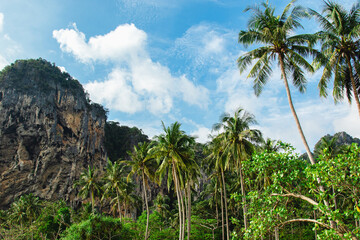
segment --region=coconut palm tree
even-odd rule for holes
[[[359,88],[360,84],[358,76],[360,72],[359,58],[360,54],[360,4],[358,3],[354,4],[350,10],[348,11],[343,7],[341,5],[331,1],[324,1],[323,14],[325,15],[322,15],[313,10],[310,10],[310,14],[316,18],[320,24],[323,30],[315,34],[319,37],[321,45],[321,50],[327,58],[323,73],[318,85],[320,92],[320,96],[326,97],[328,84],[334,74],[334,83],[333,94],[335,102],[343,99],[346,91],[346,95],[350,103],[353,95],[360,115]]]
[[[118,207],[119,216],[120,220],[122,219],[121,200],[121,196],[125,188],[126,183],[124,177],[126,173],[126,170],[124,166],[118,161],[112,163],[109,159],[104,178],[105,183],[103,187],[104,191],[103,198],[112,194],[112,193],[116,193],[116,197],[111,200],[116,200],[117,209]]]
[[[252,154],[255,150],[253,143],[258,143],[262,141],[262,135],[260,131],[255,129],[250,129],[250,125],[256,124],[255,117],[251,114],[240,108],[235,112],[234,116],[230,116],[229,114],[225,114],[221,117],[220,122],[214,125],[213,129],[218,130],[223,129],[224,132],[219,135],[221,139],[222,149],[225,160],[224,167],[224,171],[230,168],[236,170],[239,174],[241,183],[241,187],[243,207],[244,223],[246,230],[248,226],[246,214],[247,212],[246,206],[245,189],[242,166],[242,162],[248,159]],[[223,173],[222,178],[224,179]]]
[[[186,168],[185,175],[186,187],[185,194],[187,197],[187,239],[190,240],[191,226],[191,187],[198,181],[195,181],[199,178],[200,174],[200,170],[198,165],[195,160],[191,157],[188,167]]]
[[[128,166],[132,168],[128,175],[127,179],[128,181],[135,174],[140,177],[143,184],[143,193],[145,198],[145,202],[147,214],[147,218],[145,236],[145,240],[148,239],[149,215],[149,210],[146,190],[148,187],[148,179],[153,179],[154,175],[154,168],[151,160],[154,160],[150,157],[149,152],[152,146],[150,142],[146,142],[142,143],[139,143],[138,146],[134,146],[133,151],[128,151],[128,154],[131,160],[122,161]]]
[[[184,131],[180,130],[181,123],[176,122],[167,127],[165,127],[164,123],[162,123],[163,129],[165,133],[155,137],[157,143],[152,150],[152,153],[159,163],[159,167],[156,173],[159,183],[161,183],[164,176],[167,175],[167,185],[170,190],[171,183],[174,183],[174,188],[177,195],[179,216],[179,240],[184,240],[185,224],[185,211],[183,199],[182,190],[184,187],[184,175],[183,173],[191,164],[194,153],[192,147],[196,141],[193,137],[186,135]]]
[[[271,7],[268,3],[264,3],[259,7],[250,7],[245,10],[254,12],[249,21],[247,31],[240,31],[238,41],[246,47],[255,43],[264,45],[245,54],[238,58],[238,66],[241,74],[255,59],[256,61],[249,73],[248,77],[254,78],[254,91],[257,96],[260,95],[272,72],[272,66],[273,62],[277,62],[280,67],[288,99],[289,105],[305,148],[311,162],[315,165],[315,162],[305,137],[299,120],[293,105],[288,79],[290,77],[295,87],[302,93],[306,90],[306,80],[302,68],[310,72],[314,72],[313,66],[307,62],[306,57],[313,56],[319,60],[323,60],[322,55],[320,52],[312,48],[312,43],[316,42],[316,36],[310,34],[294,35],[295,30],[302,27],[299,21],[301,18],[307,16],[306,10],[299,6],[293,6],[295,1],[291,1],[285,8],[281,15],[275,16],[275,9]]]
[[[79,194],[82,198],[86,198],[90,195],[92,207],[92,212],[95,213],[95,195],[99,193],[100,192],[100,188],[99,179],[97,173],[97,171],[93,168],[89,166],[88,165],[88,170],[84,170],[81,174],[79,180],[75,182],[74,187],[80,186],[81,187],[79,193]]]
[[[226,239],[229,239],[230,237],[228,221],[228,210],[227,206],[226,185],[224,175],[225,158],[223,152],[223,146],[222,141],[221,134],[217,135],[219,136],[213,137],[212,141],[208,144],[207,149],[209,153],[208,157],[206,158],[208,165],[213,171],[211,175],[212,179],[215,179],[216,182],[219,182],[220,194],[221,215],[222,231],[222,239],[225,240],[225,224],[226,222]],[[225,209],[225,222],[224,220],[224,207]]]

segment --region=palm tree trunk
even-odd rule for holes
[[[217,220],[216,224],[216,228],[218,226],[219,216],[218,210],[217,199],[217,188],[215,191],[215,197],[214,195],[215,201],[216,215],[216,220]]]
[[[187,232],[188,232],[187,239],[190,240],[191,226],[191,192],[190,183],[188,183],[187,186],[188,208],[188,215]]]
[[[359,96],[357,91],[355,82],[352,69],[350,60],[349,56],[346,56],[347,62],[350,72],[350,77],[353,91],[355,102],[356,102],[359,114],[360,117],[360,105]],[[353,59],[355,63],[355,59],[353,57]]]
[[[145,199],[145,203],[147,215],[146,229],[145,234],[145,240],[149,239],[148,238],[148,234],[149,222],[149,211],[147,197],[146,191],[145,180],[144,172],[142,172],[142,174],[143,188]]]
[[[227,240],[229,240],[230,239],[229,232],[228,215],[227,199],[226,188],[225,182],[224,173],[225,172],[221,171],[223,184],[224,194],[225,211],[226,228],[227,236]]]
[[[221,196],[221,209],[222,225],[222,240],[225,240],[224,233],[225,235],[224,222],[224,214],[223,199],[223,193],[222,182],[221,184],[220,190]]]
[[[184,201],[182,192],[179,188],[180,200],[181,200],[182,214],[182,230],[181,228],[182,234],[182,240],[185,238],[185,217],[186,211],[184,205]],[[179,181],[179,185],[180,187],[180,183]]]
[[[302,129],[298,118],[295,109],[293,105],[290,91],[288,83],[284,66],[283,56],[279,53],[279,60],[283,77],[288,99],[289,105],[296,122],[296,124],[300,134],[307,153],[310,161],[312,165],[315,165],[316,163],[310,150],[307,142]],[[321,184],[321,180],[318,176],[317,180],[320,185],[319,187],[320,191],[325,192],[324,188]],[[335,227],[335,222],[331,220],[330,219],[331,227]],[[324,200],[324,204],[329,208],[329,204],[327,200]]]
[[[120,222],[122,219],[121,208],[120,197],[119,199],[120,196],[118,188],[116,188],[117,198],[118,207]]]
[[[280,64],[286,90],[288,100],[290,108],[294,118],[299,132],[303,143],[305,147],[307,154],[312,165],[316,164],[315,163],[315,161],[308,145],[307,141],[305,137],[300,123],[296,112],[292,102],[292,99],[289,86],[288,83],[284,66],[283,56],[280,53],[279,58]]]
[[[179,188],[178,184],[178,180],[175,168],[174,169],[174,165],[172,169],[173,173],[175,189],[177,196],[178,203],[179,225],[179,240],[182,240],[182,213],[180,199]]]

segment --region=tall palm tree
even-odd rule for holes
[[[223,152],[223,147],[221,135],[217,135],[219,136],[214,137],[207,147],[210,153],[206,159],[208,163],[208,167],[213,169],[213,173],[211,175],[212,179],[214,179],[219,183],[220,187],[220,198],[221,212],[222,234],[222,239],[225,239],[224,233],[225,235],[225,223],[226,221],[226,239],[229,240],[230,237],[228,221],[228,211],[227,204],[226,187],[224,175],[224,170],[225,160]],[[225,208],[225,222],[224,220],[224,207]]]
[[[131,160],[123,161],[126,165],[131,167],[131,171],[128,175],[127,180],[129,180],[135,174],[140,177],[143,184],[143,193],[145,198],[145,202],[147,214],[147,218],[145,236],[145,240],[148,239],[149,215],[149,210],[146,190],[148,185],[148,179],[152,179],[154,176],[154,170],[151,160],[154,160],[150,157],[149,152],[152,146],[150,142],[146,142],[142,143],[139,143],[137,147],[135,145],[133,151],[128,151],[128,154]]]
[[[118,208],[119,215],[120,221],[122,218],[121,201],[121,196],[125,188],[126,183],[124,177],[125,173],[125,169],[123,164],[122,166],[119,161],[117,161],[113,163],[109,160],[104,178],[104,183],[105,181],[104,187],[103,185],[104,191],[103,198],[114,192],[115,192],[116,196],[113,200],[117,199],[116,200],[116,204]]]
[[[321,44],[321,50],[327,58],[323,73],[318,85],[321,96],[326,97],[327,95],[326,89],[330,80],[334,73],[334,83],[333,94],[335,102],[343,99],[345,92],[350,103],[353,95],[360,115],[359,89],[360,85],[358,74],[360,74],[360,67],[359,63],[360,51],[360,4],[358,3],[353,5],[349,12],[339,4],[332,1],[324,1],[323,14],[325,15],[322,15],[313,10],[310,10],[311,15],[317,19],[323,29],[323,30],[317,33]]]
[[[90,195],[92,207],[92,212],[95,213],[95,194],[97,194],[100,192],[100,188],[99,179],[97,173],[97,171],[93,168],[89,166],[88,165],[88,170],[85,170],[81,173],[80,178],[76,183],[75,181],[74,187],[80,186],[81,187],[79,193],[79,194],[82,198],[86,198]]]
[[[181,123],[176,122],[167,127],[165,127],[164,123],[162,123],[163,129],[165,133],[155,137],[157,144],[154,146],[153,151],[154,156],[160,164],[156,173],[159,178],[159,184],[167,172],[167,185],[169,189],[173,181],[175,190],[177,195],[179,216],[179,240],[184,240],[185,224],[185,211],[182,192],[181,190],[184,188],[184,176],[183,172],[189,167],[194,154],[192,146],[194,145],[195,141],[193,137],[186,135],[184,131],[180,130]]]
[[[198,181],[195,181],[199,178],[200,174],[200,170],[198,165],[195,160],[191,158],[188,166],[185,172],[186,188],[185,192],[187,197],[187,239],[190,240],[191,226],[191,187]]]
[[[223,150],[223,156],[225,157],[224,170],[231,168],[236,170],[240,175],[243,209],[244,220],[245,230],[248,226],[247,219],[247,210],[246,206],[245,189],[242,166],[242,162],[248,159],[252,154],[255,150],[253,143],[257,142],[258,143],[262,141],[262,135],[260,131],[255,129],[250,129],[250,124],[256,124],[255,117],[251,114],[240,108],[235,112],[234,116],[230,116],[229,114],[224,114],[221,118],[221,122],[214,125],[214,130],[223,129],[224,132],[219,135],[222,141],[221,142]],[[224,176],[222,173],[222,177],[224,180]]]
[[[254,78],[254,91],[257,96],[260,95],[272,72],[272,64],[275,60],[279,64],[284,82],[289,104],[299,132],[307,153],[311,162],[315,165],[315,162],[305,137],[293,104],[287,77],[291,77],[294,85],[302,94],[306,89],[306,80],[302,68],[310,72],[314,72],[313,66],[307,62],[306,57],[313,56],[320,60],[322,55],[320,52],[312,48],[312,43],[316,41],[316,36],[308,34],[294,35],[295,30],[302,27],[299,21],[302,17],[308,16],[306,12],[301,6],[293,6],[294,2],[293,0],[285,8],[280,16],[275,15],[275,9],[271,7],[268,3],[264,3],[260,6],[264,9],[256,6],[247,8],[246,11],[252,10],[253,14],[250,19],[248,25],[248,31],[240,31],[238,41],[246,46],[256,43],[265,45],[249,52],[238,58],[238,66],[241,74],[255,59],[256,61],[251,70],[248,77]]]

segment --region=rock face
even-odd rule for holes
[[[23,194],[31,193],[42,198],[51,200],[62,199],[72,202],[76,197],[76,193],[72,186],[74,182],[88,165],[100,168],[104,167],[106,163],[106,155],[104,147],[104,128],[106,120],[106,113],[100,105],[90,103],[80,83],[72,78],[69,74],[61,72],[59,68],[42,59],[36,60],[19,60],[4,69],[0,74],[0,208],[6,208],[17,197]]]

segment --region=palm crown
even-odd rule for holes
[[[334,74],[334,83],[333,94],[335,102],[342,100],[346,94],[349,101],[354,97],[356,101],[360,115],[359,90],[360,84],[358,76],[360,68],[358,61],[360,54],[359,50],[360,44],[360,4],[358,3],[353,5],[351,9],[347,12],[342,6],[331,1],[325,1],[323,12],[324,16],[313,10],[309,10],[311,15],[317,19],[323,29],[315,35],[320,38],[321,45],[321,50],[326,57],[326,62],[318,61],[319,65],[323,64],[325,66],[318,86],[320,91],[321,96],[326,97],[328,84]]]

